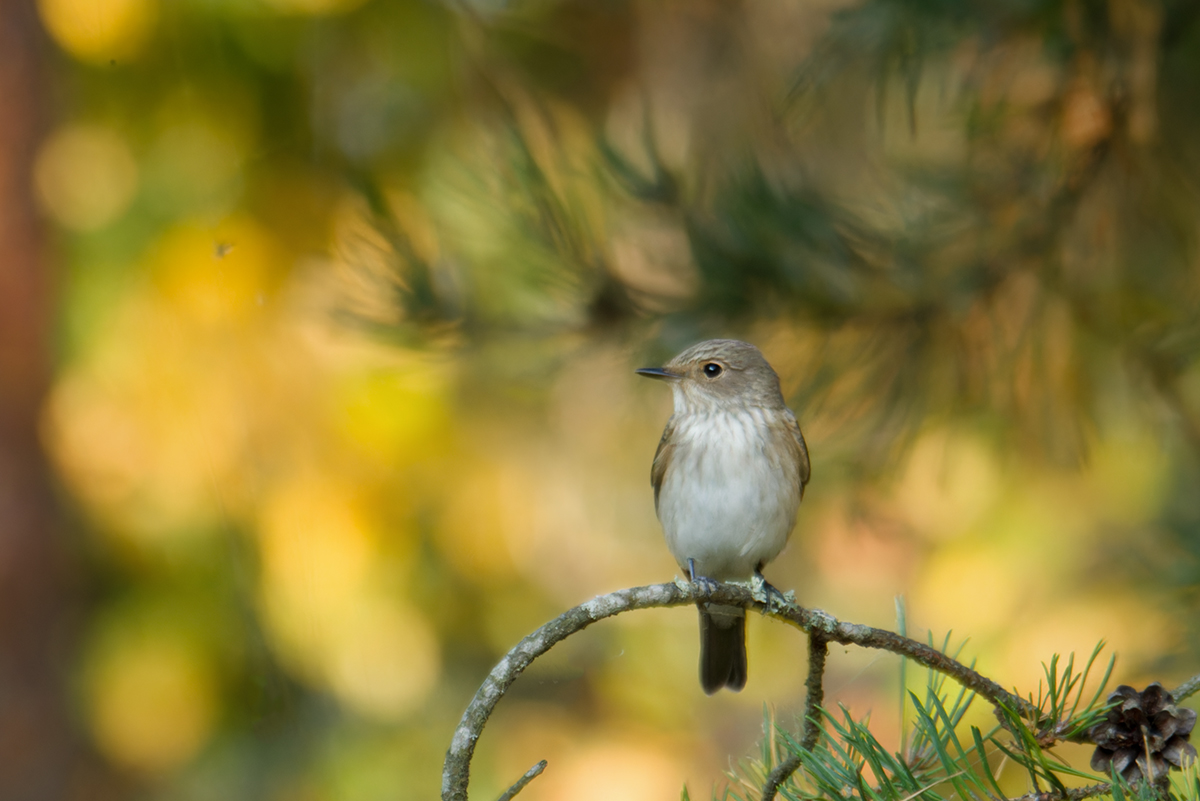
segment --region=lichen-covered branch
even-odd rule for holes
[[[1176,702],[1181,702],[1193,695],[1200,689],[1200,674],[1196,674],[1185,681],[1177,688],[1169,692]]]
[[[815,747],[820,737],[821,729],[819,723],[820,707],[823,702],[823,678],[828,650],[828,644],[823,634],[816,632],[809,632],[809,647],[808,675],[806,681],[806,698],[801,743],[801,748],[809,752]],[[771,771],[764,785],[762,795],[763,801],[771,801],[775,796],[780,785],[784,782],[799,768],[801,760],[798,754],[793,754]]]
[[[532,767],[505,792],[496,801],[510,801],[534,779],[542,773],[548,764],[546,760],[542,759]]]
[[[474,696],[455,731],[444,765],[442,791],[443,801],[466,801],[470,764],[478,738],[496,705],[519,675],[536,659],[560,641],[599,620],[636,609],[684,605],[694,600],[692,595],[676,584],[662,584],[623,590],[595,598],[562,614],[526,637],[497,663]]]
[[[1065,794],[1055,791],[1030,793],[1023,796],[1010,799],[1008,801],[1082,801],[1093,797],[1110,794],[1113,786],[1109,783],[1101,783],[1084,787],[1068,789]]]
[[[809,636],[809,665],[806,683],[806,698],[801,746],[810,752],[816,745],[822,732],[819,721],[820,709],[824,699],[823,680],[828,649],[827,641],[823,634],[811,632]]]
[[[514,681],[534,660],[562,640],[597,621],[636,609],[681,606],[704,600],[756,610],[793,625],[826,641],[890,651],[944,674],[996,705],[1004,705],[1025,717],[1036,718],[1037,710],[1028,702],[1004,690],[1000,685],[930,646],[891,632],[863,625],[841,622],[824,612],[775,601],[767,611],[764,597],[748,586],[728,583],[707,587],[682,581],[627,589],[600,596],[565,612],[522,640],[492,670],[468,706],[454,734],[444,763],[442,801],[466,801],[470,764],[479,737],[494,708]]]

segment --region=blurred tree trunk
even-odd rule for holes
[[[43,40],[32,0],[0,1],[0,799],[7,801],[47,801],[70,797],[72,784],[79,779],[78,760],[85,754],[70,725],[64,692],[68,649],[69,577],[47,466],[38,438],[38,418],[49,380],[50,281],[40,228],[31,199],[31,166],[42,121],[42,100],[47,94],[43,64]]]

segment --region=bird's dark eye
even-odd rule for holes
[[[723,372],[723,368],[719,363],[711,362],[704,365],[702,369],[706,377],[711,378],[716,378]]]

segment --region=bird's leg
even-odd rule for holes
[[[763,566],[761,563],[754,569],[754,580],[765,596],[765,612],[771,612],[777,605],[781,608],[787,605],[788,599],[786,595],[767,581],[761,571]]]
[[[687,561],[689,577],[692,582],[700,586],[706,594],[711,594],[718,588],[719,584],[716,580],[705,576],[698,576],[695,569],[695,562],[694,558],[689,557]]]

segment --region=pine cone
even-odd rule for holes
[[[1197,749],[1188,742],[1198,714],[1195,710],[1176,706],[1173,697],[1156,681],[1140,692],[1127,685],[1119,686],[1109,697],[1109,702],[1120,701],[1106,714],[1106,719],[1089,729],[1089,737],[1097,746],[1091,760],[1091,768],[1107,773],[1115,769],[1131,785],[1144,777],[1153,782],[1165,777],[1171,769],[1184,767],[1197,757]]]

